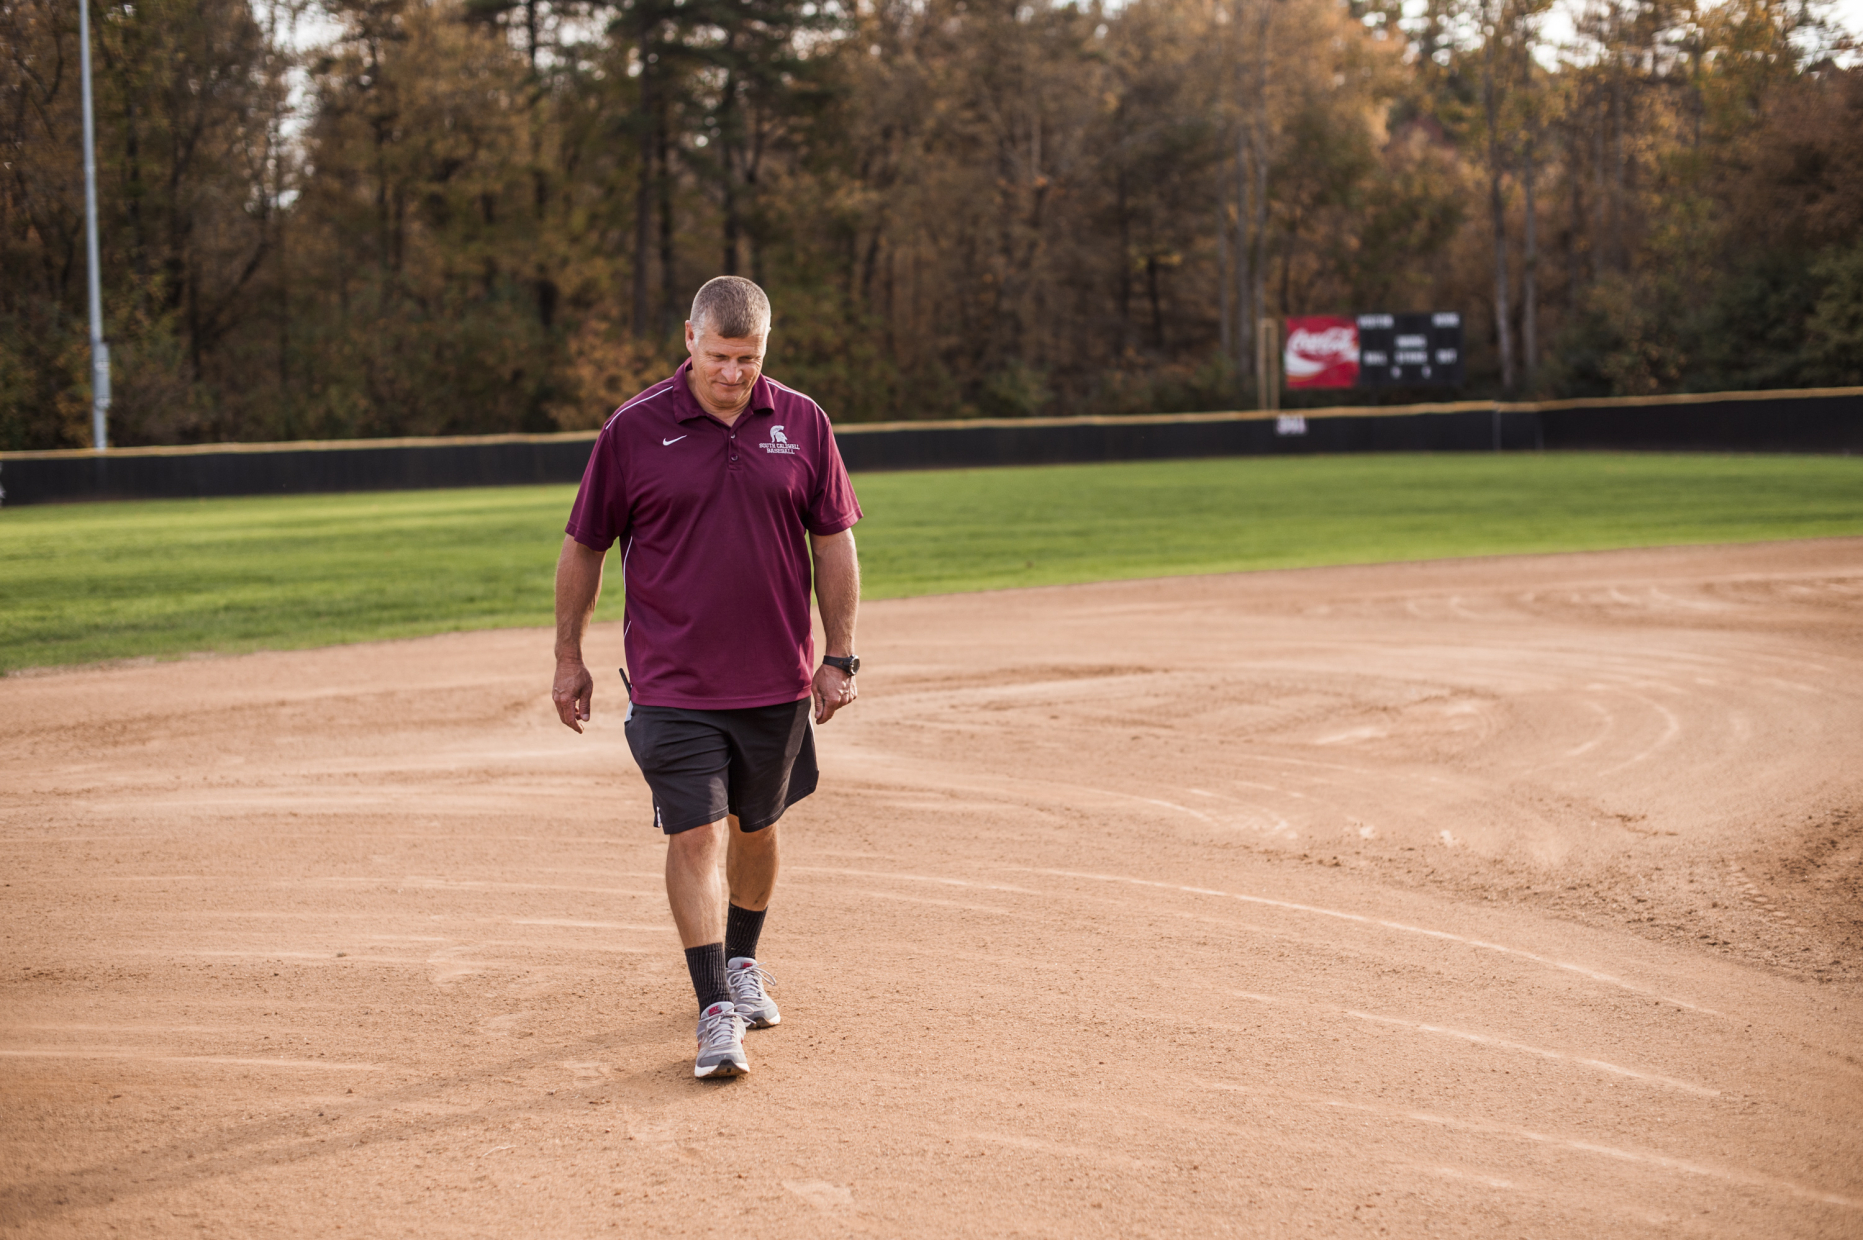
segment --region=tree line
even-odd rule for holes
[[[677,363],[683,307],[704,278],[738,272],[767,286],[778,309],[769,367],[843,420],[1164,412],[1252,405],[1260,321],[1284,314],[1459,309],[1469,323],[1467,396],[1567,396],[1863,383],[1863,76],[1846,37],[1798,0],[1581,0],[1558,27],[1548,0],[1349,0],[321,0],[100,0],[93,12],[105,314],[115,373],[114,444],[585,429]],[[0,0],[0,449],[89,444],[76,0]]]

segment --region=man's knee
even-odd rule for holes
[[[767,851],[775,846],[777,835],[777,824],[772,823],[760,828],[749,830],[744,829],[737,817],[733,815],[728,819],[730,847],[735,850]]]
[[[671,834],[667,837],[669,855],[680,858],[698,860],[715,853],[724,838],[726,823],[725,818],[714,822]]]

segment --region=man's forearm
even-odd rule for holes
[[[847,655],[854,653],[854,636],[859,597],[859,568],[853,533],[849,530],[836,535],[814,539],[815,588],[823,625],[827,654]]]
[[[566,537],[557,568],[555,589],[556,623],[555,657],[559,660],[581,660],[583,637],[594,611],[601,587],[604,555],[570,537]]]

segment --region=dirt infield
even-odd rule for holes
[[[784,820],[786,870],[763,942],[787,1019],[750,1037],[751,1076],[723,1084],[690,1079],[694,1007],[658,879],[662,850],[620,732],[618,679],[600,680],[592,734],[576,738],[552,718],[547,633],[509,632],[0,679],[0,1233],[28,1236],[1765,1236],[1863,1236],[1863,539],[1163,580],[875,603],[862,612],[863,701],[821,732],[824,790]],[[591,664],[617,662],[617,628],[593,636]]]

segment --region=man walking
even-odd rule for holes
[[[619,540],[623,549],[628,744],[652,792],[655,823],[668,837],[665,883],[701,1012],[695,1076],[724,1078],[748,1071],[742,1033],[780,1023],[756,949],[778,872],[777,822],[787,808],[816,789],[817,769],[809,718],[822,725],[856,699],[854,633],[859,587],[852,527],[862,515],[825,414],[811,399],[761,375],[771,316],[767,295],[752,281],[726,275],[708,282],[696,296],[685,331],[690,362],[618,409],[598,436],[569,520],[557,570],[554,702],[563,723],[579,733],[590,714],[593,680],[582,658],[582,639],[599,594],[605,551]],[[808,599],[812,575],[827,646],[819,668],[814,663]]]

